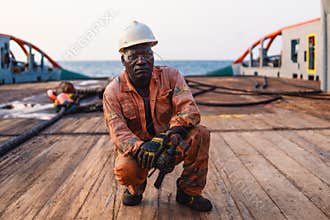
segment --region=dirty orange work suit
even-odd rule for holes
[[[177,164],[183,161],[184,170],[178,183],[180,188],[186,193],[193,196],[200,195],[206,183],[206,179],[208,168],[208,155],[210,139],[210,134],[207,128],[199,124],[200,120],[200,114],[190,90],[181,74],[176,69],[168,67],[154,67],[149,88],[149,101],[153,123],[156,134],[160,133],[177,126],[192,127],[184,140],[191,145],[185,150],[178,147],[180,153],[176,158]],[[148,131],[146,127],[146,119],[143,99],[130,82],[127,74],[124,70],[121,75],[114,79],[107,87],[104,93],[103,101],[106,124],[109,130],[111,139],[115,146],[117,154],[114,171],[116,178],[120,184],[126,185],[131,193],[136,194],[141,194],[144,190],[144,182],[146,181],[148,170],[139,167],[134,157],[141,145],[153,137]]]

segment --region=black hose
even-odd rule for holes
[[[241,93],[226,91],[220,91],[214,90],[216,91],[212,91],[213,93],[224,94],[234,95],[247,96],[261,96],[261,94],[250,92],[251,93],[245,92],[247,93]]]
[[[220,89],[235,91],[238,91],[248,93],[254,93],[262,95],[286,95],[293,96],[297,95],[298,96],[314,94],[318,94],[322,91],[320,90],[315,90],[315,89],[311,91],[289,91],[277,92],[271,91],[255,90],[253,91],[241,89],[232,88],[228,87],[211,85],[210,84],[202,83],[190,80],[187,81],[190,83],[195,83],[201,85],[199,86],[208,87],[212,87]],[[268,87],[268,82],[267,85]]]
[[[98,111],[103,111],[103,104],[99,103],[87,106],[79,106],[80,96],[90,96],[97,95],[100,97],[102,97],[105,88],[96,88],[94,89],[80,89],[76,90],[76,98],[75,102],[71,105],[67,106],[62,106],[57,114],[52,118],[50,120],[44,121],[20,135],[16,137],[10,139],[0,146],[0,157],[4,156],[5,154],[14,149],[31,138],[39,134],[43,130],[50,126],[59,120],[62,116],[66,114],[84,112],[84,113]]]
[[[306,95],[288,95],[286,96],[291,96],[301,98],[311,99],[318,100],[326,100],[324,101],[330,100],[330,98],[324,98],[329,96],[326,96],[320,97],[319,95],[321,94],[315,94],[318,96],[312,96],[308,94]]]
[[[75,96],[84,96],[84,97],[97,95],[101,100],[103,98],[103,94],[105,90],[105,88],[82,88],[80,89],[76,89],[76,93]]]
[[[237,107],[254,105],[263,104],[269,103],[282,98],[281,95],[284,95],[305,98],[319,100],[330,100],[326,94],[321,94],[322,91],[311,87],[297,85],[290,83],[285,82],[279,79],[276,79],[280,82],[291,86],[295,86],[301,88],[309,89],[311,91],[287,91],[281,92],[265,91],[269,84],[268,79],[265,75],[263,78],[264,82],[261,86],[261,90],[259,90],[260,86],[257,80],[253,80],[255,90],[252,91],[227,87],[219,86],[212,85],[191,80],[186,80],[188,84],[194,83],[190,87],[200,90],[192,94],[194,97],[209,92],[236,95],[274,95],[276,96],[269,99],[259,101],[251,102],[229,103],[223,103],[219,102],[215,103],[199,101],[195,102],[200,105],[210,106]],[[237,92],[220,91],[216,91],[216,89],[220,89],[232,91],[236,91]],[[250,76],[246,76],[246,78],[252,81]],[[205,87],[210,89],[202,89],[199,87]],[[244,75],[240,77],[245,77]]]
[[[277,95],[277,96],[262,100],[258,101],[245,102],[233,103],[212,102],[196,101],[197,104],[206,106],[219,107],[235,107],[250,106],[254,105],[265,104],[281,99],[282,97]],[[222,93],[226,93],[238,95],[261,95],[258,93],[249,92],[241,93],[226,92],[214,91],[216,90],[218,86],[209,85],[207,86],[205,84],[201,86],[206,87],[209,87],[209,89],[201,89],[197,87],[199,86],[194,85],[193,87],[199,90],[199,91],[193,93],[192,95],[195,97],[209,92]],[[264,82],[262,86],[261,87],[265,89],[268,85],[268,83],[267,78],[264,78]],[[259,83],[255,83],[255,88],[259,87]]]
[[[86,106],[79,106],[76,112],[79,113],[83,113],[98,112],[102,112],[103,110],[103,104],[101,103],[95,103],[97,104],[93,104]]]
[[[217,86],[208,84],[195,81],[186,79],[186,80],[189,86],[189,83],[194,83],[201,86],[208,87],[214,87],[220,89],[229,90],[243,92],[252,92],[247,90],[242,89],[230,88],[231,87]]]
[[[192,95],[195,97],[199,95],[201,95],[215,90],[217,88],[213,87],[208,88],[210,89],[199,89],[199,91],[193,93]]]
[[[6,154],[10,151],[16,148],[21,144],[25,142],[31,138],[39,134],[40,132],[56,122],[57,121],[66,113],[66,108],[62,107],[60,110],[54,117],[49,120],[40,123],[17,137],[14,137],[10,139],[0,146],[0,157],[4,156]]]

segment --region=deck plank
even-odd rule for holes
[[[297,131],[295,132],[305,140],[313,144],[321,151],[324,156],[328,158],[330,155],[330,139],[326,136],[317,131],[310,130],[306,131]]]
[[[297,143],[291,139],[292,135],[288,134],[288,132],[279,131],[278,133],[274,134],[267,134],[268,140],[272,141],[277,147],[294,159],[311,172],[316,176],[317,176],[325,182],[330,186],[330,174],[329,170],[330,168],[329,164],[330,160],[322,160],[321,154],[318,154],[312,151],[312,152],[307,149],[311,146],[309,144],[302,147],[301,142]]]
[[[219,159],[215,161],[215,166],[217,166],[219,172],[224,180],[225,180],[226,186],[229,192],[234,199],[239,208],[241,216],[245,219],[285,219],[281,211],[273,201],[262,188],[254,177],[247,169],[237,156],[233,153],[229,145],[225,141],[220,133],[215,133],[212,138],[215,138],[213,143],[217,143],[217,147],[215,148],[218,152]]]
[[[35,218],[42,219],[52,219],[56,218],[65,219],[73,219],[78,215],[86,200],[86,199],[95,185],[103,170],[110,161],[111,157],[110,156],[113,151],[107,146],[107,137],[94,138],[98,142],[92,142],[89,147],[90,151],[88,153],[79,164],[79,165],[61,185],[36,214]],[[87,139],[83,140],[87,142]],[[96,161],[95,158],[99,158]]]
[[[12,119],[5,119],[0,120],[0,134],[3,135],[15,135],[20,134],[42,121],[43,120],[19,118],[14,118]]]
[[[49,197],[66,178],[72,173],[79,162],[88,152],[93,145],[92,143],[99,139],[99,137],[89,137],[89,136],[78,138],[70,136],[62,136],[59,140],[52,145],[46,142],[39,145],[33,140],[27,143],[42,149],[44,148],[44,150],[40,152],[36,151],[37,154],[28,154],[32,151],[27,147],[25,149],[28,153],[26,155],[26,161],[22,160],[13,164],[11,160],[12,167],[7,165],[8,169],[4,168],[4,174],[7,170],[7,177],[2,183],[5,187],[1,187],[1,199],[0,208],[3,212],[3,217],[10,213],[11,208],[17,209],[17,205],[23,203],[16,212],[21,214],[21,216],[28,216],[32,217],[38,211],[37,209],[43,206]],[[78,130],[82,128],[92,130],[96,125],[89,123],[83,123],[76,127]],[[36,201],[35,209],[27,207],[31,202],[28,197],[35,199]],[[54,136],[42,137],[43,139],[54,139]],[[24,145],[22,149],[20,146],[18,153],[22,153],[24,149]],[[1,209],[6,202],[6,210]],[[69,125],[72,129],[75,127],[70,124]],[[108,141],[108,136],[103,137]],[[15,172],[10,171],[15,169]]]
[[[213,202],[214,208],[210,213],[198,213],[176,203],[175,198],[177,177],[181,174],[182,168],[180,164],[171,174],[166,176],[161,190],[157,190],[152,186],[157,174],[149,178],[142,205],[135,207],[122,206],[121,198],[124,187],[119,186],[113,175],[114,159],[115,155],[105,125],[102,113],[94,113],[67,115],[49,128],[0,159],[0,219],[163,219],[318,219],[329,218],[329,203],[330,129],[329,101],[311,100],[293,97],[284,97],[284,100],[265,105],[238,108],[230,107],[216,107],[200,106],[200,110],[209,114],[202,115],[202,123],[212,129],[208,180],[203,194]],[[54,87],[58,82],[37,84],[6,85],[0,88],[9,96],[2,96],[0,102],[22,99],[27,96],[22,91],[32,91],[32,95],[43,93],[47,88]],[[13,135],[20,134],[41,121],[32,119],[0,119],[0,143]],[[195,78],[208,83],[237,88],[252,89],[255,79],[245,78],[223,77],[221,78]],[[262,97],[235,96],[211,93],[198,96],[197,100],[228,102],[262,99]],[[284,89],[291,91],[297,89],[269,79],[269,90]],[[263,79],[257,76],[256,80],[262,83]]]
[[[258,149],[263,148],[270,150],[260,138],[254,133],[235,134],[231,133],[224,133],[222,135],[233,151],[239,157],[242,162],[258,181],[258,182],[277,205],[288,219],[328,219],[326,215],[319,209],[300,191],[267,160],[258,153],[252,146],[258,147]],[[249,141],[247,143],[244,139]]]
[[[36,158],[27,164],[26,168],[20,169],[20,172],[16,172],[16,175],[11,176],[9,180],[3,182],[3,186],[0,191],[1,197],[0,209],[2,212],[2,218],[14,219],[20,216],[25,216],[31,218],[35,215],[39,208],[42,207],[48,198],[67,177],[71,173],[75,170],[76,163],[80,161],[88,151],[88,147],[83,147],[73,146],[68,148],[67,142],[72,142],[74,138],[64,137],[59,141],[52,145],[52,147],[42,152],[38,158]],[[81,139],[79,142],[82,144],[85,140]],[[31,204],[35,204],[32,207]]]
[[[30,140],[18,148],[15,149],[9,153],[0,160],[0,182],[8,175],[15,174],[17,167],[15,164],[19,162],[22,164],[26,163],[30,160],[35,159],[40,156],[39,154],[43,151],[45,151],[51,147],[53,143],[54,143],[63,136],[55,135],[57,136],[47,135],[42,135],[34,138]],[[85,120],[79,120],[69,117],[64,117],[64,118],[45,130],[43,133],[51,134],[58,131],[59,129],[66,128],[67,130],[74,131],[83,128],[87,126],[88,127],[84,130],[89,129],[93,130],[98,128],[94,124],[90,124]],[[7,167],[9,167],[9,170],[6,170],[7,174],[1,172]],[[77,121],[81,123],[74,123],[72,122]]]
[[[311,155],[288,140],[273,132],[262,132],[260,133],[244,133],[240,135],[249,142],[251,146],[267,160],[296,187],[303,192],[306,197],[311,201],[329,217],[330,217],[330,185],[323,180],[329,177],[329,168],[321,161]],[[254,140],[258,138],[258,143]]]
[[[312,143],[312,142],[305,139],[305,137],[298,135],[297,132],[291,131],[287,131],[285,132],[281,132],[280,135],[288,139],[292,142],[299,146],[301,148],[320,158],[326,165],[330,167],[330,154],[321,149],[317,144]]]

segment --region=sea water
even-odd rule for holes
[[[63,61],[59,62],[64,68],[72,71],[88,75],[94,77],[107,77],[119,75],[123,68],[123,64],[119,61]],[[232,61],[224,60],[218,60],[220,61],[214,60],[156,60],[155,65],[165,66],[169,66],[173,67],[177,69],[184,75],[203,75],[208,72],[223,68],[224,67],[230,65]]]

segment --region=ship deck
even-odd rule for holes
[[[66,116],[37,136],[31,139],[0,159],[0,219],[330,219],[330,100],[323,100],[289,96],[283,96],[283,99],[268,104],[243,107],[219,107],[199,106],[202,113],[202,123],[211,130],[211,142],[208,181],[203,195],[213,201],[214,209],[208,213],[199,213],[177,204],[175,200],[175,181],[182,170],[180,165],[170,174],[166,176],[161,190],[156,190],[153,186],[156,174],[148,180],[148,185],[141,205],[134,207],[124,207],[121,202],[121,196],[124,189],[117,184],[112,172],[115,154],[106,129],[102,113],[84,113]],[[0,103],[17,100],[30,95],[44,92],[46,88],[53,87],[55,83],[37,83],[35,84],[9,85],[0,87],[2,95]],[[13,118],[0,120],[0,143],[20,134],[41,121],[34,119]],[[196,96],[198,101],[225,101],[234,100],[241,101],[262,99],[267,96],[248,96],[213,92]],[[236,79],[223,77],[215,78],[194,78],[190,80],[216,85],[234,86],[238,88],[250,88],[252,81],[241,78]],[[298,88],[276,80],[269,82],[269,91],[293,90]],[[262,82],[262,77],[255,80]],[[319,85],[310,84],[315,87]]]

